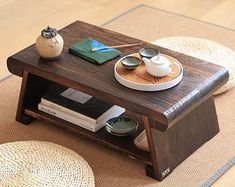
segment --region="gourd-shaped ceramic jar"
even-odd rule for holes
[[[63,47],[64,42],[62,37],[57,33],[57,30],[48,26],[47,28],[42,30],[41,33],[41,34],[36,40],[36,47],[39,54],[42,58],[51,59],[57,58],[61,54]]]

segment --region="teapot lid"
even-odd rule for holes
[[[151,62],[153,62],[155,64],[161,65],[162,64],[170,62],[169,61],[166,57],[159,55],[157,55],[151,58]]]

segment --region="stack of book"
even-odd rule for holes
[[[112,118],[120,116],[121,114],[125,112],[125,109],[119,106],[108,103],[102,100],[71,88],[63,88],[55,91],[50,92],[42,97],[41,101],[38,105],[38,109],[44,112],[62,119],[91,131],[95,132],[105,126],[106,121]]]

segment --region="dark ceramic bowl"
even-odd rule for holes
[[[138,123],[137,121],[133,119],[128,117],[120,116],[121,117],[116,117],[111,119],[106,122],[106,131],[114,135],[121,136],[126,136],[132,134],[136,131],[138,127]]]
[[[159,53],[159,51],[153,48],[141,48],[139,51],[139,53],[142,59],[144,57],[149,59],[153,57],[154,56],[158,55]]]
[[[138,57],[132,56],[126,56],[128,57],[124,57],[121,61],[122,65],[127,69],[132,70],[139,66],[141,62],[141,61]]]

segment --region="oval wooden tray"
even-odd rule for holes
[[[117,81],[121,84],[129,88],[142,91],[159,91],[163,90],[168,89],[176,85],[182,80],[183,76],[183,68],[180,62],[176,59],[170,56],[163,54],[159,54],[169,59],[172,63],[173,73],[163,77],[155,77],[149,74],[146,69],[144,62],[141,63],[137,68],[133,70],[129,70],[125,69],[121,63],[121,59],[117,61],[114,67],[114,74]],[[135,56],[139,57],[139,56],[138,52],[133,54],[127,56]]]

